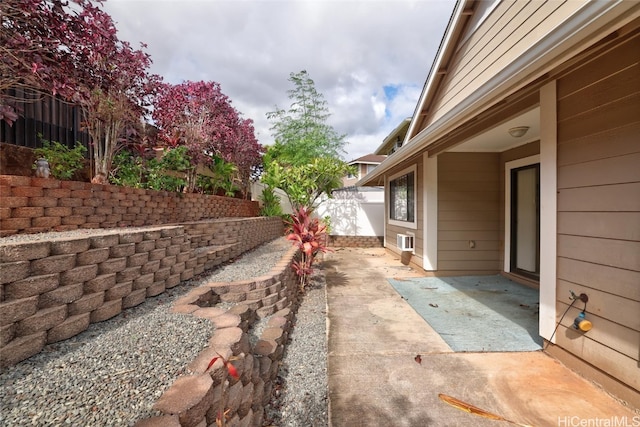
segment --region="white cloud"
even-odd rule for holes
[[[347,159],[353,159],[373,151],[402,120],[412,114],[454,5],[454,0],[428,0],[416,1],[394,0],[282,0],[107,0],[103,7],[116,21],[120,38],[135,44],[144,41],[154,62],[152,71],[163,76],[166,82],[177,83],[186,80],[212,80],[220,83],[222,90],[245,117],[254,120],[260,143],[269,144],[272,140],[265,114],[277,106],[285,108],[290,104],[286,91],[293,87],[288,80],[290,73],[305,69],[314,80],[318,91],[324,95],[331,113],[330,123],[338,133],[347,134]],[[391,101],[385,97],[384,86],[398,86],[397,92]]]

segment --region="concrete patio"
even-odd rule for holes
[[[342,248],[326,255],[323,262],[327,281],[329,358],[329,425],[334,427],[373,426],[485,426],[508,425],[506,421],[485,418],[453,407],[441,400],[439,394],[445,394],[494,414],[517,425],[546,426],[609,425],[640,425],[640,413],[637,408],[629,408],[543,352],[454,352],[424,319],[396,292],[386,279],[420,277],[421,273],[403,265],[380,248],[372,249]]]

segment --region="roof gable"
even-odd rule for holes
[[[468,1],[456,8],[457,15],[454,23],[450,29],[449,45],[443,48],[442,62],[438,67],[427,96],[422,98],[416,112],[415,119],[410,130],[411,138],[427,127],[445,116],[458,105],[500,74],[511,64],[526,53],[536,48],[537,44],[564,23],[567,19],[585,6],[588,0],[577,0],[568,2],[556,2]]]

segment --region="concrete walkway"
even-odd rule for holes
[[[405,266],[381,249],[342,248],[325,255],[324,266],[326,272],[329,326],[329,425],[333,427],[380,426],[388,427],[399,426],[497,426],[510,424],[468,413],[444,403],[437,395],[443,393],[522,425],[546,426],[617,425],[639,425],[640,416],[611,397],[606,393],[542,352],[506,353],[455,353],[427,323],[393,289],[385,278],[419,277],[420,273]],[[627,424],[613,424],[625,418]]]

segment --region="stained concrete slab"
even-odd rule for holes
[[[345,248],[326,255],[323,261],[327,282],[328,318],[330,427],[373,426],[485,426],[508,425],[503,421],[496,421],[470,414],[444,403],[437,395],[443,393],[523,425],[546,426],[588,425],[589,420],[607,420],[611,423],[626,420],[631,426],[634,420],[640,422],[640,412],[626,406],[543,352],[493,353],[455,353],[391,286],[385,278],[424,277],[421,272],[409,269],[381,249],[365,249]]]
[[[500,275],[486,276],[434,277],[409,278],[401,280],[387,279],[393,287],[438,333],[455,351],[534,351],[542,349],[542,338],[538,335],[539,313],[539,291],[512,281]]]

